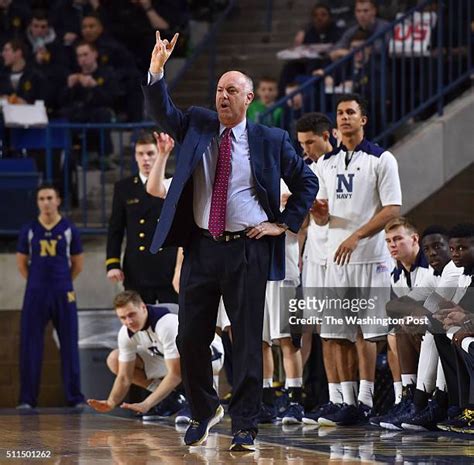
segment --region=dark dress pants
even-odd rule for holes
[[[242,429],[257,431],[257,419],[260,408],[262,392],[262,335],[265,292],[269,266],[269,245],[267,237],[257,240],[245,237],[227,242],[217,242],[197,231],[190,244],[184,251],[184,260],[181,275],[179,301],[179,325],[177,344],[180,353],[183,384],[193,417],[197,421],[207,419],[213,415],[219,403],[218,396],[213,387],[210,346],[214,337],[219,300],[222,295],[232,327],[233,347],[233,394],[229,409],[232,420],[233,434]]]

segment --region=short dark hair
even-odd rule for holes
[[[311,11],[311,14],[314,14],[315,11],[319,9],[323,9],[326,10],[330,17],[331,15],[332,17],[332,13],[330,8],[327,4],[323,3],[318,3],[314,5]]]
[[[371,3],[374,8],[377,9],[378,9],[378,7],[377,0],[355,0],[354,5],[358,3]]]
[[[309,132],[311,131],[316,134],[321,136],[324,131],[330,132],[332,127],[331,121],[325,114],[317,112],[314,112],[305,114],[297,120],[296,125],[296,132]]]
[[[136,140],[135,145],[145,145],[152,144],[156,146],[158,144],[157,143],[152,133],[145,131],[141,131],[138,135],[137,139]]]
[[[93,51],[97,53],[98,53],[98,49],[96,45],[92,43],[81,40],[74,46],[75,51],[77,51],[78,48],[82,46],[87,46]]]
[[[259,85],[263,82],[270,82],[276,84],[277,84],[277,79],[273,78],[275,77],[267,76],[263,76],[259,79],[258,84]]]
[[[359,106],[361,113],[364,117],[368,115],[368,105],[366,100],[360,94],[354,93],[347,93],[349,94],[344,94],[340,96],[337,100],[336,105],[336,113],[338,107],[340,103],[344,102],[355,101]]]
[[[38,8],[33,10],[31,16],[31,20],[35,19],[37,20],[48,21],[48,25],[49,24],[49,20],[47,11],[43,9]]]
[[[51,183],[43,183],[38,187],[37,188],[35,193],[35,197],[36,199],[40,191],[51,189],[49,190],[54,190],[56,194],[60,199],[61,197],[61,195],[59,190],[56,186]]]
[[[462,223],[454,226],[449,232],[449,238],[474,238],[474,224],[472,223]]]
[[[144,303],[142,298],[136,291],[132,290],[127,290],[121,292],[115,296],[113,303],[114,309],[120,308],[124,307],[130,303],[136,306],[138,306]]]
[[[14,38],[7,40],[4,45],[9,43],[11,47],[15,52],[19,50],[21,51],[24,58],[27,56],[27,48],[25,42],[22,40],[17,38]]]
[[[420,239],[421,241],[426,237],[432,235],[438,234],[443,236],[447,238],[449,237],[449,232],[447,228],[441,225],[429,225],[423,232]]]
[[[369,39],[370,35],[371,34],[367,31],[362,29],[357,29],[353,36],[351,37],[350,42],[357,41],[365,41]]]
[[[86,18],[92,18],[96,20],[103,26],[104,26],[101,16],[98,13],[94,12],[90,12],[82,16],[81,25],[82,23],[82,21]]]

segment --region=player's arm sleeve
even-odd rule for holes
[[[390,152],[386,151],[381,155],[379,167],[378,171],[377,184],[381,203],[383,207],[390,205],[402,205],[402,194],[397,162],[395,158]]]
[[[434,313],[440,308],[440,303],[447,301],[451,301],[453,299],[458,287],[459,277],[463,272],[463,268],[455,267],[453,263],[451,262],[446,265],[441,277],[434,292],[429,295],[425,302],[424,306]]]
[[[78,255],[83,253],[83,248],[78,228],[75,225],[71,225],[71,235],[70,254],[73,255]]]
[[[319,200],[328,199],[328,195],[327,188],[324,177],[322,176],[323,172],[323,169],[321,165],[322,161],[321,159],[316,165],[314,169],[314,172],[318,179],[319,184],[319,188],[316,199],[317,198]]]
[[[119,356],[118,358],[120,362],[130,362],[136,360],[137,350],[137,344],[129,337],[127,329],[124,325],[118,333],[118,344]]]
[[[179,358],[179,354],[176,343],[176,339],[178,331],[177,316],[173,314],[168,314],[163,317],[160,320],[157,324],[155,331],[159,339],[162,343],[163,347],[163,353],[164,359],[172,359]]]
[[[117,269],[121,269],[121,250],[126,224],[126,212],[124,203],[122,200],[118,184],[115,184],[113,196],[112,209],[109,220],[106,251],[106,270]]]
[[[29,230],[29,226],[23,226],[20,231],[18,238],[16,251],[21,254],[28,255],[30,254],[29,245],[28,234]]]

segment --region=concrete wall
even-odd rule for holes
[[[474,91],[470,90],[461,98],[446,107],[444,115],[440,118],[435,117],[424,123],[406,138],[394,146],[392,150],[398,161],[403,195],[403,214],[410,210],[437,191],[452,178],[474,162]]]

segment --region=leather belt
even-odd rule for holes
[[[209,231],[204,229],[200,229],[200,231],[202,235],[215,241],[216,242],[228,242],[239,239],[247,236],[246,235],[247,230],[243,230],[234,232],[229,232],[225,231],[222,235],[216,237],[211,235]]]

